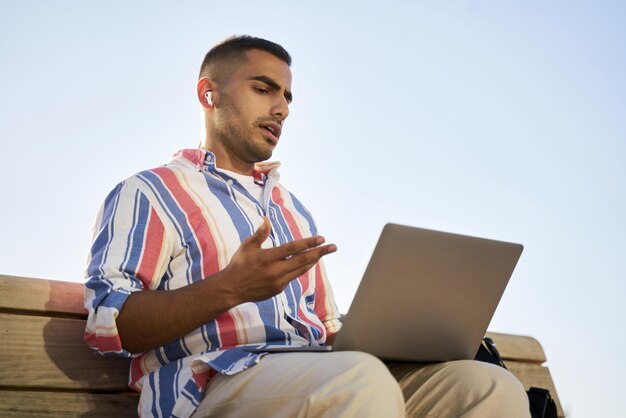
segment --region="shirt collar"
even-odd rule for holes
[[[217,171],[220,169],[216,165],[216,160],[215,156],[211,151],[203,149],[184,149],[176,152],[172,157],[172,161],[177,161],[194,167],[200,171],[202,170],[210,172]],[[255,164],[253,170],[253,177],[256,184],[264,185],[269,177],[278,179],[278,169],[281,163],[277,161],[268,162],[264,161]]]

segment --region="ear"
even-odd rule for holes
[[[214,101],[213,97],[214,85],[208,78],[204,77],[198,81],[197,86],[197,97],[202,107],[206,109],[214,109]]]

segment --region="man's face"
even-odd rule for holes
[[[261,50],[251,50],[246,53],[249,61],[239,65],[226,84],[219,89],[219,100],[216,104],[215,115],[217,139],[231,158],[248,164],[266,160],[270,157],[280,138],[282,124],[288,115],[288,106],[291,101],[291,72],[288,64],[273,55]]]

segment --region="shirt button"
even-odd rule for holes
[[[233,185],[233,181],[232,179],[228,179],[227,182],[228,185],[231,186]]]

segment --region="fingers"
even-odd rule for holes
[[[278,247],[266,249],[261,248],[262,243],[266,240],[272,230],[268,221],[265,217],[263,223],[254,233],[243,242],[228,264],[225,269],[240,299],[244,301],[252,301],[263,300],[278,294],[287,286],[289,282],[312,269],[322,256],[336,251],[337,247],[333,244],[322,245],[325,240],[321,237],[312,237],[291,242]]]
[[[320,236],[315,236],[290,242],[281,246],[265,250],[268,252],[268,256],[273,260],[279,260],[287,258],[299,253],[319,246],[325,242],[324,238]],[[244,241],[243,245],[252,245],[259,249],[271,232],[271,225],[268,219],[264,216],[262,225],[249,237]]]
[[[261,248],[262,243],[266,240],[271,231],[271,225],[267,218],[263,218],[263,224],[249,237],[242,244],[242,249],[247,246],[250,249],[256,249],[245,257],[252,257],[252,254],[256,254],[257,260],[262,263],[262,270],[270,276],[281,277],[280,281],[286,281],[285,283],[304,273],[314,266],[322,256],[335,252],[337,248],[335,244],[322,245],[326,239],[320,236],[311,237],[290,242],[277,247],[266,249]],[[244,264],[250,266],[250,261],[246,261]]]
[[[280,262],[280,275],[288,274],[294,277],[296,277],[304,273],[314,266],[319,260],[319,259],[325,255],[335,252],[338,248],[333,244],[322,246],[298,253],[287,259]]]
[[[270,253],[272,259],[277,260],[284,259],[295,255],[299,253],[319,246],[325,242],[324,238],[320,236],[316,236],[308,238],[290,242],[274,248],[268,250],[268,253]]]
[[[296,279],[304,274],[314,267],[322,256],[336,251],[337,247],[333,244],[320,247],[300,253],[288,259],[279,261],[274,261],[275,270],[273,276],[275,279],[273,282],[274,289],[272,295],[279,293],[285,289],[292,280]]]
[[[258,248],[260,248],[263,242],[267,239],[269,235],[271,230],[269,220],[264,216],[262,225],[249,237],[244,241],[243,245],[252,245]]]

